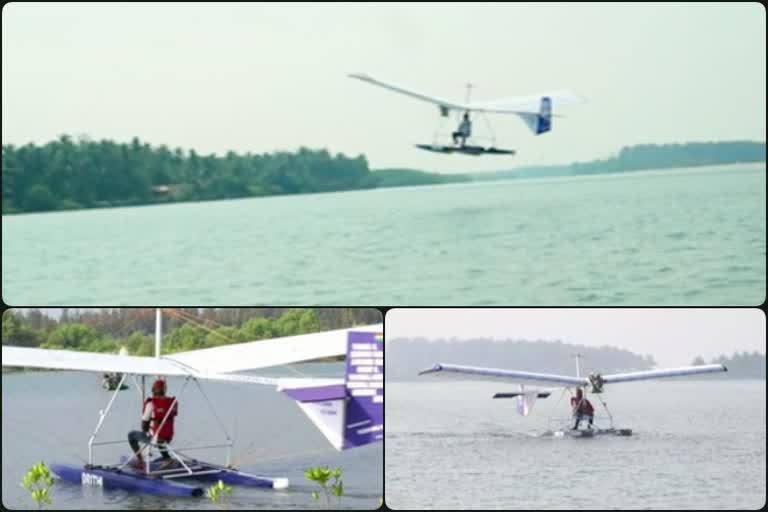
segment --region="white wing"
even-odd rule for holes
[[[2,366],[14,366],[36,368],[86,371],[130,373],[142,375],[156,375],[179,376],[189,375],[189,371],[172,361],[163,358],[145,357],[63,350],[18,347],[2,345]]]
[[[447,109],[460,110],[467,110],[467,105],[460,102],[452,101],[427,95],[419,92],[392,84],[377,80],[365,74],[358,73],[347,76],[396,92],[432,103]]]
[[[538,114],[540,110],[541,98],[546,97],[550,98],[553,109],[557,107],[585,102],[586,99],[574,93],[564,90],[553,91],[481,102],[469,102],[448,100],[429,95],[410,89],[375,79],[365,74],[358,73],[347,76],[396,92],[454,110],[507,114]]]
[[[228,373],[282,365],[326,357],[339,356],[347,353],[347,332],[352,331],[382,332],[383,324],[377,324],[329,331],[241,343],[172,354],[166,357],[186,366],[202,371],[217,373]]]
[[[341,379],[287,378],[273,378],[233,374],[229,372],[258,369],[325,357],[342,355],[346,353],[347,334],[349,330],[381,332],[382,324],[375,325],[257,341],[173,354],[157,358],[63,350],[2,346],[2,365],[7,366],[99,372],[114,372],[144,375],[187,376],[212,380],[265,384],[283,387],[316,386],[342,383]]]
[[[529,95],[482,102],[473,102],[468,105],[468,110],[488,113],[513,114],[539,114],[541,100],[544,96],[550,98],[553,109],[568,105],[583,103],[586,99],[569,91],[559,90]]]
[[[456,365],[450,364],[436,364],[431,368],[421,371],[419,375],[431,374],[438,375],[444,375],[459,379],[492,381],[501,380],[521,384],[527,384],[562,387],[583,386],[588,384],[588,379],[571,376],[558,375],[489,368]]]
[[[603,375],[602,377],[604,384],[646,380],[685,376],[708,373],[726,372],[727,368],[723,365],[719,364],[708,365],[692,366],[668,369],[643,371],[619,374]]]
[[[235,374],[220,374],[198,370],[187,366],[181,365],[169,358],[142,357],[75,351],[2,346],[2,365],[35,368],[84,371],[103,373],[112,372],[142,375],[187,376],[210,380],[270,385],[278,387],[322,386],[343,383],[343,379],[287,378],[274,378]]]

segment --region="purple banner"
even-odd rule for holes
[[[383,363],[383,335],[379,333],[349,331],[346,363],[346,386],[349,399],[346,408],[344,431],[344,449],[383,440],[383,408],[384,402]]]

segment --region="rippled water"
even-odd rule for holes
[[[547,428],[550,413],[559,418],[569,413],[566,399],[558,403],[558,393],[537,402],[531,415],[524,418],[515,414],[515,400],[491,400],[493,392],[510,390],[508,385],[471,382],[423,382],[387,383],[385,451],[385,501],[393,509],[668,509],[760,509],[766,501],[766,381],[676,381],[619,384],[604,393],[617,427],[633,428],[633,437],[602,436],[590,439],[544,438],[537,436]]]
[[[371,510],[377,508],[383,492],[383,456],[381,443],[337,453],[292,401],[270,387],[229,383],[204,383],[204,388],[230,433],[234,435],[233,461],[244,471],[274,477],[288,477],[291,485],[287,490],[270,490],[234,487],[230,503],[231,509],[317,509],[317,503],[310,497],[315,485],[305,479],[303,472],[308,467],[327,464],[344,470],[345,495],[342,500],[342,508]],[[3,374],[2,379],[2,503],[10,509],[31,508],[34,504],[19,485],[28,468],[38,461],[78,464],[88,457],[87,441],[98,420],[98,411],[105,408],[110,394],[101,388],[99,375],[71,372],[36,372],[21,374]],[[186,509],[215,508],[207,498],[168,498],[82,486],[58,481],[52,489],[53,506],[57,509]],[[224,436],[201,393],[191,383],[184,395],[180,395],[180,413],[176,425],[175,446],[208,445],[223,442]],[[102,429],[100,440],[124,440],[128,430],[139,429],[141,404],[139,394],[133,388],[122,392]],[[127,443],[95,448],[96,463],[111,463],[130,450]],[[224,451],[201,450],[192,452],[203,460],[224,463]],[[168,379],[171,393],[179,393],[182,379]],[[343,374],[343,365],[326,365],[339,376]],[[311,375],[327,376],[315,369]]]
[[[712,168],[486,182],[100,210],[7,216],[2,219],[2,286],[5,302],[14,305],[143,305],[161,303],[181,305],[440,305],[588,305],[592,304],[631,305],[757,305],[765,298],[766,225],[765,164]]]

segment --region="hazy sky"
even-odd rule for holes
[[[731,139],[765,140],[766,36],[765,8],[758,4],[653,4],[643,5],[575,4],[190,4],[5,4],[2,19],[2,144],[44,143],[63,133],[126,141],[135,135],[152,144],[195,149],[201,153],[290,151],[302,145],[350,154],[366,154],[373,168],[403,166],[440,171],[501,169],[518,165],[568,162],[606,156],[628,144]],[[465,82],[477,83],[472,99],[481,100],[566,88],[589,98],[591,102],[562,110],[567,119],[555,119],[553,132],[535,138],[516,116],[495,116],[492,121],[501,146],[517,149],[517,157],[478,158],[432,154],[412,148],[414,143],[430,142],[440,122],[436,107],[347,78],[348,72],[360,72],[447,98],[463,99]],[[479,135],[484,123],[477,118],[474,129]]]
[[[675,366],[688,365],[696,355],[702,355],[707,361],[722,354],[732,355],[735,350],[766,353],[766,318],[758,309],[710,309],[644,308],[630,309],[580,308],[562,309],[550,308],[524,309],[395,309],[388,312],[385,319],[385,335],[388,340],[401,337],[450,338],[463,339],[484,337],[498,339],[553,340],[590,346],[609,345],[627,349],[640,354],[652,354],[659,366]]]

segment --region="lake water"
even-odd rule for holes
[[[205,383],[204,388],[234,440],[233,461],[242,471],[274,477],[288,477],[291,485],[287,490],[262,490],[235,486],[230,501],[231,509],[317,509],[318,505],[311,497],[315,484],[305,479],[303,470],[316,465],[340,466],[343,470],[344,494],[342,508],[371,510],[377,508],[383,492],[383,450],[381,442],[339,453],[333,448],[293,401],[271,387],[230,383]],[[87,441],[97,422],[99,411],[106,406],[111,393],[101,389],[99,375],[73,372],[31,372],[2,375],[2,503],[7,509],[33,508],[34,504],[19,484],[30,466],[39,461],[77,464],[88,457]],[[168,498],[88,487],[57,481],[52,489],[53,507],[57,509],[186,509],[215,508],[207,498]],[[176,423],[175,446],[208,445],[222,442],[225,438],[199,390],[192,384],[180,398],[180,414]],[[131,388],[121,393],[99,435],[100,440],[124,440],[128,430],[140,429],[140,397],[129,380]],[[127,443],[94,448],[95,463],[112,463],[131,450]],[[225,463],[224,450],[201,450],[192,452],[203,460]],[[183,380],[169,378],[169,392],[177,395]],[[343,373],[343,364],[327,364],[340,377]],[[312,371],[312,375],[324,377],[327,373]]]
[[[510,385],[451,381],[387,383],[385,450],[385,501],[393,509],[647,509],[761,509],[766,501],[766,381],[688,381],[619,384],[603,393],[618,427],[633,428],[633,437],[599,437],[584,439],[537,437],[547,426],[547,417],[555,411],[557,416],[569,415],[566,399],[558,403],[559,392],[537,402],[530,416],[522,418],[515,413],[515,400],[491,400],[493,392],[514,390]],[[599,401],[592,400],[600,414]]]
[[[180,305],[600,305],[758,305],[765,299],[766,224],[765,163],[725,167],[639,172],[610,175],[514,180],[98,210],[7,216],[2,217],[2,294],[10,305],[142,305],[162,303]]]

